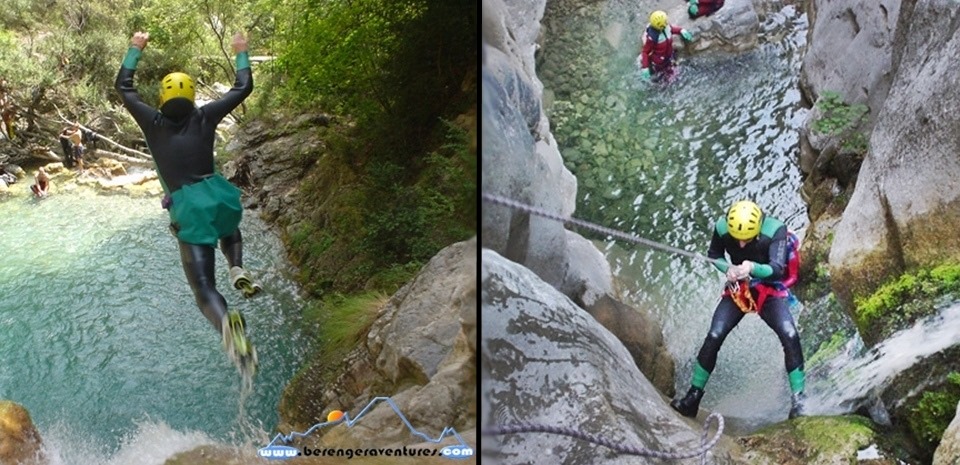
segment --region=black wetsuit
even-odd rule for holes
[[[134,87],[133,78],[141,51],[132,46],[128,51],[118,73],[115,85],[126,107],[142,130],[166,193],[174,198],[174,208],[189,203],[190,198],[183,198],[182,194],[215,178],[222,179],[215,171],[213,153],[217,125],[253,91],[253,81],[247,51],[237,55],[237,72],[234,86],[221,98],[198,108],[190,104],[181,117],[171,118],[143,102]],[[184,226],[202,228],[210,225],[188,225],[177,223],[171,210],[172,225],[177,234],[183,267],[200,309],[218,331],[227,308],[225,300],[215,287],[215,267],[214,245],[217,241],[230,266],[242,266],[242,238],[238,227],[231,227],[232,231],[221,232],[209,240],[191,241],[183,233]],[[242,207],[234,213],[232,221],[238,225]],[[235,205],[239,207],[239,189],[237,191]]]
[[[756,283],[771,283],[784,279],[788,258],[787,227],[774,218],[765,218],[759,236],[741,248],[738,241],[726,232],[726,219],[721,217],[714,230],[708,254],[711,259],[721,259],[729,253],[730,263],[738,265],[748,260],[756,264],[752,276]],[[784,351],[785,367],[794,392],[803,389],[803,357],[798,332],[790,311],[787,297],[768,296],[758,311],[760,318],[777,334]],[[716,308],[709,331],[697,357],[697,364],[707,373],[695,373],[694,385],[701,388],[715,367],[719,350],[728,334],[736,327],[745,315],[729,295],[724,295]],[[758,296],[754,284],[750,287],[754,298]],[[725,266],[717,266],[722,271],[727,271]]]

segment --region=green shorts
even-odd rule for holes
[[[240,201],[241,191],[218,173],[200,182],[184,186],[171,194],[172,204],[169,211],[171,221],[177,230],[177,238],[185,243],[215,247],[220,238],[233,234],[239,226],[242,217],[243,209]]]

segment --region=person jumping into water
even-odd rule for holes
[[[255,349],[246,337],[244,319],[237,310],[228,310],[224,297],[217,291],[215,283],[215,248],[218,243],[230,267],[231,283],[248,298],[262,289],[242,267],[242,240],[239,228],[243,211],[240,199],[241,191],[215,171],[213,152],[216,129],[220,121],[242,102],[254,89],[246,38],[239,33],[233,37],[232,48],[236,56],[236,77],[234,86],[222,97],[198,108],[194,103],[195,91],[192,77],[180,72],[170,73],[162,79],[159,100],[159,111],[142,101],[133,83],[135,70],[150,37],[147,32],[135,32],[118,73],[115,85],[125,106],[141,129],[154,160],[166,196],[162,205],[169,210],[171,228],[178,240],[183,268],[200,310],[222,336],[225,349],[240,371],[252,377],[256,369],[257,359]]]

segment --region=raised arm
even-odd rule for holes
[[[207,116],[218,121],[239,105],[253,91],[253,82],[248,50],[247,42],[242,33],[238,33],[233,36],[232,47],[233,51],[236,55],[236,77],[234,85],[223,97],[207,104],[202,108]]]
[[[139,31],[134,33],[117,75],[115,86],[121,97],[123,104],[142,128],[150,122],[157,112],[154,108],[144,103],[137,92],[133,82],[134,74],[143,50],[149,41],[149,33]]]

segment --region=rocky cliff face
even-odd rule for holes
[[[889,314],[875,315],[866,323],[855,303],[904,273],[915,273],[960,260],[960,239],[955,232],[960,223],[960,190],[955,188],[960,171],[960,141],[954,136],[960,128],[960,118],[954,110],[960,103],[960,92],[947,83],[957,82],[960,72],[955,56],[960,50],[960,12],[952,2],[883,0],[858,2],[810,1],[809,6],[813,27],[801,79],[804,94],[812,104],[823,100],[828,91],[838,93],[845,103],[867,105],[870,113],[853,130],[864,134],[869,142],[860,153],[844,149],[840,138],[818,134],[813,125],[825,116],[821,108],[815,108],[802,134],[802,165],[808,176],[804,188],[811,201],[811,228],[824,250],[816,256],[829,261],[830,282],[837,299],[859,325],[862,339],[869,345],[877,344],[892,332],[912,324],[913,318],[896,308]],[[894,429],[907,430],[909,425],[925,422],[916,408],[922,394],[944,390],[949,372],[960,369],[952,348],[930,356],[899,376],[893,386],[880,394],[890,411]],[[950,428],[938,453],[936,463],[953,463],[956,459],[956,427]]]
[[[949,21],[959,13],[951,4],[933,1],[903,2],[888,0],[877,2],[810,2],[813,21],[810,48],[804,62],[801,80],[805,95],[812,103],[822,99],[826,90],[837,92],[848,104],[865,104],[869,109],[869,116],[856,130],[866,134],[870,143],[861,163],[845,164],[855,171],[845,173],[837,159],[858,154],[844,153],[837,139],[823,136],[812,129],[813,122],[824,115],[814,110],[804,132],[804,155],[808,194],[831,197],[842,193],[850,199],[838,219],[829,252],[832,287],[842,305],[851,311],[857,298],[868,296],[883,283],[907,271],[928,268],[960,258],[960,237],[953,233],[960,221],[960,191],[953,188],[960,173],[959,140],[949,136],[960,128],[960,117],[952,110],[960,98],[960,94],[947,82],[955,82],[960,72],[953,54],[960,48],[957,26]],[[817,221],[824,209],[811,207],[811,219]],[[870,344],[877,342],[871,333],[861,335]],[[834,183],[832,188],[822,189],[824,183]]]
[[[960,67],[954,58],[960,50],[960,25],[954,24],[960,13],[951,3],[917,2],[913,9],[902,8],[899,19],[895,54],[898,63],[891,88],[870,138],[870,151],[863,164],[856,189],[837,229],[836,238],[830,252],[831,271],[837,296],[846,304],[872,291],[880,283],[906,270],[913,270],[960,259],[960,237],[955,232],[960,222],[960,190],[956,189],[960,166],[960,140],[953,136],[960,128],[960,116],[954,111],[960,103],[960,92],[945,83],[956,82],[960,73]]]
[[[496,0],[483,3],[483,61],[482,75],[483,161],[482,192],[515,200],[554,213],[569,216],[574,212],[576,200],[576,180],[564,165],[542,107],[543,87],[535,73],[534,58],[545,2],[506,2]],[[588,241],[576,233],[566,230],[562,223],[491,204],[484,204],[482,211],[482,245],[526,267],[592,313],[604,315],[604,320],[630,348],[643,372],[658,373],[653,377],[662,391],[672,395],[674,364],[662,341],[662,333],[655,319],[644,313],[619,303],[608,264],[602,254]],[[602,300],[603,308],[593,309]],[[628,325],[618,324],[626,321],[634,322]]]
[[[339,367],[308,367],[284,392],[281,402],[282,431],[302,430],[323,420],[331,409],[350,410],[353,414],[376,397],[389,395],[416,429],[435,437],[448,426],[468,437],[473,437],[476,424],[476,281],[477,247],[475,239],[453,245],[439,252],[413,280],[396,293],[379,311],[364,342],[346,356]],[[335,428],[322,433],[319,444],[331,447],[362,447],[366,444],[397,445],[411,444],[412,436],[387,403],[378,403],[364,418],[363,424],[353,428]],[[333,370],[339,374],[332,383],[323,383],[319,371]]]
[[[614,336],[572,302],[527,269],[485,249],[482,256],[481,289],[482,334],[481,361],[484,374],[481,389],[484,395],[481,424],[492,426],[523,422],[576,428],[587,433],[604,436],[618,443],[664,451],[695,448],[699,434],[673,412],[650,382],[637,369],[625,348]],[[535,434],[516,434],[483,441],[482,460],[505,464],[577,464],[660,463],[656,460],[622,455],[563,436]],[[721,447],[711,453],[710,463],[729,463],[728,452]]]

